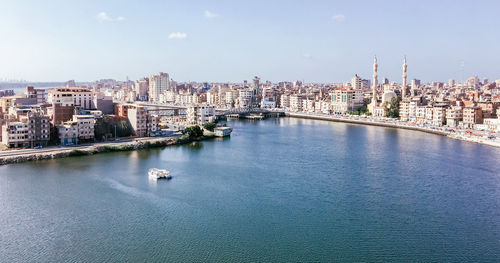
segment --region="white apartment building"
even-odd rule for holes
[[[262,97],[261,104],[261,108],[272,109],[272,108],[276,108],[276,91],[272,88],[264,88],[262,91]]]
[[[303,105],[302,100],[303,102],[303,96],[295,94],[289,96],[289,102],[290,104],[289,109],[292,111],[302,111],[302,107]]]
[[[288,109],[290,106],[290,95],[286,94],[282,94],[280,98],[280,108],[284,109]]]
[[[155,74],[150,76],[149,81],[149,101],[154,102],[160,103],[160,95],[170,89],[170,85],[169,74],[167,73],[160,72],[159,74]]]
[[[146,101],[148,97],[149,83],[149,79],[145,78],[140,80],[135,81],[135,85],[134,83],[135,89],[135,93],[137,97],[137,100],[142,101]]]
[[[207,93],[206,91],[206,99],[208,104],[211,105],[215,105],[217,100],[218,94],[212,91],[208,91]]]
[[[342,87],[332,91],[330,94],[331,98],[332,112],[338,114],[344,114],[350,111],[354,111],[356,107],[363,105],[363,94],[361,90],[357,90],[349,88]]]
[[[251,89],[240,89],[239,92],[239,107],[242,108],[250,108],[252,105],[253,95],[254,91]]]
[[[447,109],[446,112],[446,125],[450,127],[457,127],[459,124],[463,119],[463,108],[460,106],[451,106],[453,107]]]
[[[231,91],[226,91],[225,94],[225,101],[226,105],[229,105],[233,103],[238,96],[238,93]]]
[[[92,103],[95,96],[95,93],[90,90],[86,88],[72,87],[67,87],[61,88],[50,89],[48,92],[48,102],[52,104],[59,103],[63,106],[72,106],[79,107],[82,109],[92,109]]]
[[[326,101],[321,101],[321,113],[328,114],[332,113],[331,112],[331,103]]]
[[[73,122],[76,123],[77,130],[77,134],[79,141],[86,140],[93,140],[95,137],[94,126],[95,128],[95,117],[92,115],[73,115]]]
[[[426,118],[426,106],[416,106],[415,111],[415,119],[417,122],[424,123]]]
[[[2,144],[6,145],[13,148],[21,147],[25,147],[29,146],[29,129],[28,124],[21,122],[8,122],[2,126]]]
[[[445,125],[446,119],[446,108],[444,107],[433,107],[433,112],[432,117],[433,115],[432,121],[432,125],[435,126],[443,126],[444,123]]]
[[[417,107],[420,106],[420,101],[418,100],[411,100],[409,104],[408,111],[408,119],[411,121],[415,121],[416,119],[417,111]],[[419,113],[424,116],[425,116],[425,110],[424,113]]]
[[[195,106],[191,107],[188,107],[186,112],[187,116],[187,121],[188,123],[199,124],[204,124],[208,122],[214,122],[216,118],[215,111],[215,107],[213,106]]]
[[[315,101],[311,99],[307,98],[302,100],[302,111],[305,112],[314,112],[315,110]]]
[[[400,102],[400,106],[399,111],[400,119],[404,121],[408,121],[409,119],[409,109],[410,101],[408,100],[404,100]]]

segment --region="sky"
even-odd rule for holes
[[[416,1],[331,1],[309,0],[196,1],[182,1],[120,0],[112,1],[76,0],[52,1],[0,0],[0,79],[22,79],[30,81],[91,81],[107,78],[120,80],[141,78],[157,72],[168,72],[175,81],[241,82],[257,75],[263,80],[335,83],[349,81],[355,73],[366,79],[371,79],[373,58],[377,55],[379,67],[379,80],[386,77],[391,81],[401,82],[403,56],[408,58],[408,78],[426,81],[446,81],[451,78],[458,80],[472,76],[493,80],[500,79],[500,1],[470,1],[466,0]]]

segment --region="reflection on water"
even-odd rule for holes
[[[240,120],[227,123],[235,129],[231,136],[177,146],[0,166],[0,262],[247,262],[332,262],[337,261],[360,262],[497,262],[499,257],[500,215],[500,184],[499,169],[500,149],[455,140],[419,132],[321,121],[282,118],[259,121]],[[171,181],[150,181],[147,173],[150,168],[168,169],[174,177]]]
[[[203,148],[203,142],[199,141],[195,141],[184,145],[185,147],[186,148],[192,150],[199,150]]]

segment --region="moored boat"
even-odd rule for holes
[[[218,137],[222,137],[229,136],[231,134],[232,130],[232,128],[228,127],[218,127],[214,129],[214,135]]]

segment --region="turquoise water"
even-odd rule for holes
[[[237,121],[228,123],[235,129],[231,138],[201,142],[188,145],[130,152],[112,153],[12,165],[0,166],[0,262],[333,262],[500,262],[500,149],[418,132],[320,121],[282,118],[255,122]],[[150,167],[165,168],[171,171],[174,177],[171,181],[148,182],[147,172]]]

